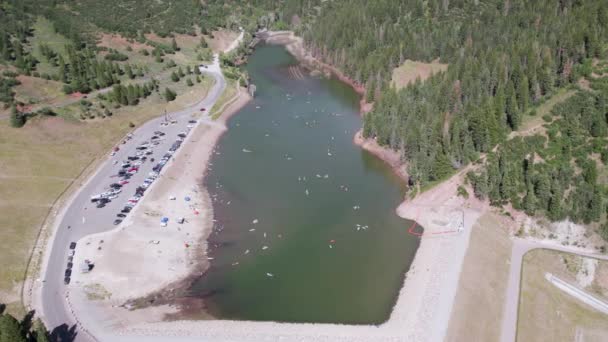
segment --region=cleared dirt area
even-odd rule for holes
[[[100,46],[120,50],[124,49],[125,50],[130,46],[133,50],[137,51],[141,49],[149,49],[150,51],[154,48],[147,44],[140,43],[134,40],[130,40],[121,36],[122,35],[104,33],[99,35],[97,45]]]
[[[9,304],[9,311],[19,314],[23,313],[20,303],[20,292],[29,256],[39,231],[54,202],[86,167],[105,157],[115,143],[130,130],[129,123],[137,125],[162,114],[166,110],[170,112],[188,106],[205,96],[211,84],[211,80],[206,78],[202,82],[191,87],[173,87],[181,94],[174,102],[166,103],[157,93],[137,106],[115,109],[111,118],[80,121],[73,119],[70,113],[77,110],[77,104],[61,109],[66,112],[59,117],[35,118],[29,121],[23,128],[17,129],[10,127],[7,120],[0,120],[0,228],[0,266],[0,302]]]
[[[567,253],[545,250],[535,250],[528,253],[524,258],[519,312],[518,316],[517,341],[604,341],[608,330],[608,316],[597,311],[562,291],[545,279],[545,273],[549,272],[570,284],[574,284],[608,302],[608,262],[582,257]]]
[[[460,277],[456,296],[446,337],[446,341],[499,341],[504,299],[509,272],[509,264],[512,244],[508,232],[509,219],[494,213],[487,212],[479,218],[473,227],[469,244]]]
[[[209,45],[214,52],[219,52],[223,51],[228,48],[233,41],[239,36],[238,32],[223,29],[218,31],[213,31],[213,38],[207,36],[207,41]]]
[[[393,70],[391,84],[398,89],[404,88],[409,84],[416,81],[419,78],[422,82],[434,74],[443,71],[447,70],[448,65],[440,63],[436,60],[430,63],[417,62],[411,60],[407,60],[401,65]]]

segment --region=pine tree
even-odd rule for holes
[[[189,86],[189,87],[193,86],[193,83],[191,79],[189,77],[186,81],[187,86]]]
[[[131,106],[139,104],[138,103],[138,93],[134,86],[133,85],[129,85],[127,88],[127,93],[128,105],[132,105]]]
[[[171,47],[173,51],[178,51],[180,50],[174,37],[171,42]]]
[[[19,322],[13,317],[7,314],[0,315],[0,342],[26,342],[27,340],[24,332]]]
[[[12,106],[11,111],[10,118],[10,122],[12,127],[19,128],[24,126],[26,122],[25,116],[21,113],[19,112],[15,106]]]
[[[166,102],[170,102],[176,99],[176,93],[172,90],[169,88],[165,88],[165,94],[164,94]]]
[[[521,111],[521,112],[525,113],[527,111],[529,104],[529,84],[527,76],[524,75],[521,79],[518,85],[518,93],[519,107]]]
[[[520,118],[520,114],[515,93],[513,90],[513,86],[514,85],[510,84],[510,89],[507,93],[506,111],[507,119],[509,125],[512,130],[517,130],[520,124],[521,119]]]
[[[527,181],[527,190],[526,195],[524,198],[524,208],[527,214],[530,215],[534,215],[536,208],[536,197],[535,195],[534,188],[531,181]]]
[[[134,79],[135,78],[135,74],[133,72],[132,68],[130,64],[127,64],[125,68],[126,73],[128,78],[130,79]]]
[[[171,74],[171,79],[173,82],[177,82],[181,79],[180,78],[176,73],[174,70]]]

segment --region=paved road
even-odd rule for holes
[[[200,107],[210,110],[225,89],[226,85],[216,57],[213,64],[200,70],[214,77],[216,82],[205,99],[186,109],[168,115],[179,123],[161,127],[160,123],[165,119],[161,112],[159,117],[148,122],[133,132],[133,138],[125,144],[119,143],[120,150],[113,157],[109,157],[99,168],[97,172],[80,189],[57,219],[58,225],[54,238],[51,242],[48,262],[42,279],[41,294],[42,316],[50,331],[57,327],[67,335],[73,334],[67,330],[75,325],[75,320],[66,303],[67,291],[71,285],[64,285],[64,274],[66,267],[70,242],[79,240],[85,236],[114,229],[113,221],[129,198],[134,195],[136,187],[142,183],[156,163],[149,162],[152,157],[158,162],[177,138],[177,134],[186,130],[188,123],[194,113],[200,113]],[[148,160],[141,165],[139,170],[122,189],[118,197],[99,210],[90,200],[90,197],[108,190],[110,184],[118,181],[117,173],[123,160],[136,153],[136,147],[151,138],[157,130],[167,133],[159,145],[153,148],[153,154],[148,156]],[[77,335],[75,341],[95,341],[90,336],[76,328]],[[74,265],[73,272],[79,272],[79,265]],[[119,163],[114,165],[114,160]]]
[[[521,272],[524,254],[534,249],[547,249],[571,253],[585,257],[589,257],[604,260],[608,260],[608,256],[597,254],[586,253],[571,247],[562,246],[515,238],[513,244],[511,258],[509,279],[507,287],[501,332],[501,342],[516,342],[517,322],[521,277]]]
[[[608,314],[608,303],[598,298],[592,294],[582,289],[578,286],[570,283],[559,278],[550,273],[545,273],[545,279],[552,283],[556,287],[568,294],[592,307],[597,310],[605,314]]]

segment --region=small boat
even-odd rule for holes
[[[269,277],[273,277],[275,276],[271,273],[266,272],[268,273],[265,274]]]
[[[269,248],[268,246],[264,246],[263,245],[262,250],[265,250]]]

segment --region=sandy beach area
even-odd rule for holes
[[[149,188],[145,196],[123,223],[113,230],[89,236],[79,241],[80,248],[73,263],[77,266],[86,259],[93,260],[95,264],[94,271],[89,273],[74,272],[70,294],[70,300],[79,305],[72,305],[84,327],[102,336],[109,327],[118,328],[134,323],[161,321],[165,315],[176,312],[177,308],[164,305],[131,311],[121,306],[137,298],[160,295],[169,295],[206,271],[209,265],[206,256],[206,240],[213,227],[213,211],[209,194],[202,184],[204,176],[210,165],[209,161],[218,140],[226,130],[226,121],[251,99],[245,90],[240,90],[235,101],[230,104],[219,119],[212,120],[206,116],[202,118],[161,174],[160,178]],[[169,222],[165,228],[160,225],[161,217],[169,217]],[[178,218],[185,218],[184,223],[178,223]]]
[[[466,200],[456,196],[456,186],[461,183],[464,172],[460,172],[447,181],[410,201],[403,202],[397,210],[398,214],[405,218],[416,220],[425,227],[425,233],[413,263],[407,275],[394,308],[388,321],[378,326],[368,325],[306,324],[218,320],[202,321],[181,321],[132,324],[124,324],[112,338],[116,341],[138,341],[143,340],[162,341],[169,336],[175,341],[334,341],[440,341],[444,339],[448,326],[463,260],[467,247],[472,226],[484,208],[483,204],[472,200]],[[153,316],[153,311],[145,314]]]

